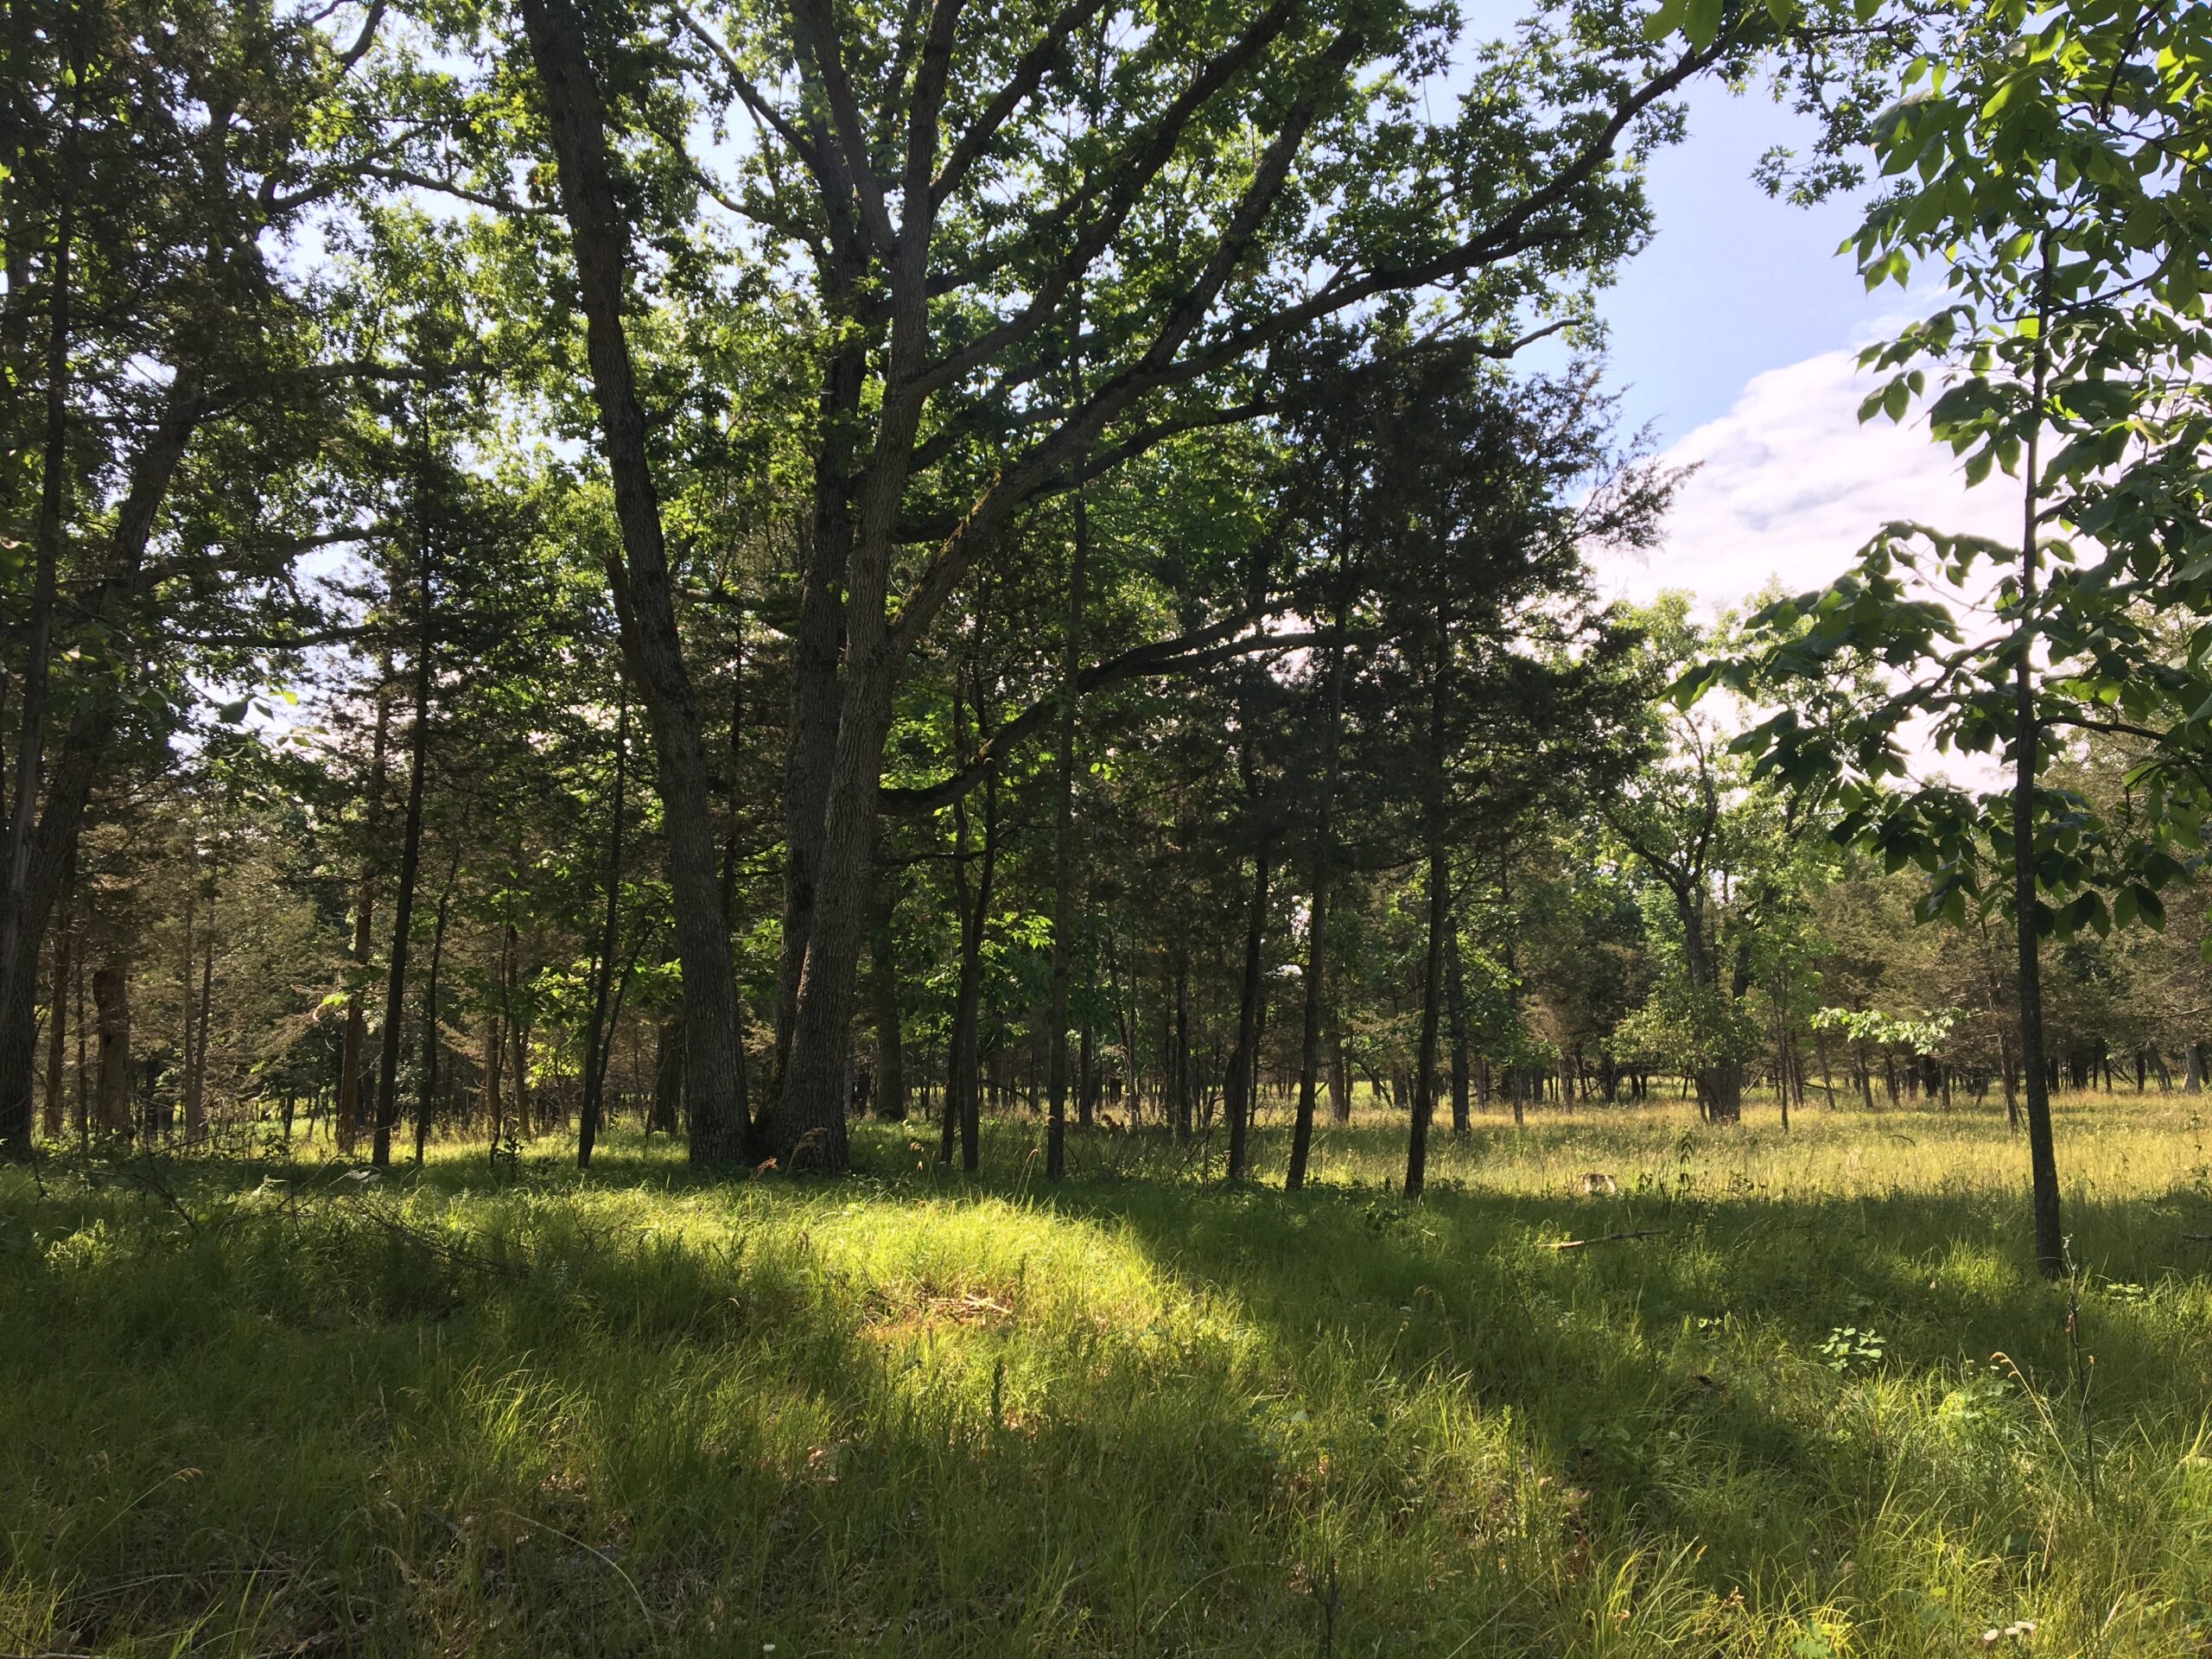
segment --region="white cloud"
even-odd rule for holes
[[[1836,350],[1758,374],[1748,381],[1728,414],[1698,428],[1663,453],[1668,464],[1700,464],[1678,496],[1663,543],[1647,556],[1606,554],[1594,559],[1601,592],[1645,601],[1663,589],[1688,590],[1706,612],[1736,605],[1775,577],[1794,593],[1821,586],[1851,566],[1862,545],[1889,519],[1913,519],[1949,530],[2007,537],[2017,531],[2018,505],[2001,478],[1970,492],[1948,448],[1933,442],[1918,416],[1900,426],[1882,418],[1860,425],[1857,408],[1878,382],[1859,369],[1853,352]]]

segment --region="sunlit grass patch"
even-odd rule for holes
[[[1300,1198],[1205,1182],[1205,1152],[1102,1134],[1058,1192],[1034,1179],[1027,1122],[994,1125],[983,1182],[915,1163],[895,1126],[861,1130],[860,1178],[840,1185],[695,1179],[670,1151],[616,1139],[584,1178],[549,1143],[511,1172],[459,1147],[375,1181],[327,1165],[63,1164],[0,1176],[1,1618],[17,1651],[777,1653],[1718,1654],[2190,1653],[2212,1637],[2212,1253],[2186,1238],[2212,1227],[2193,1107],[2155,1099],[2069,1103],[2061,1123],[2079,1276],[2069,1295],[2030,1271],[2022,1149],[1987,1113],[1802,1114],[1792,1130],[1704,1131],[1680,1108],[1481,1121],[1464,1143],[1441,1135],[1429,1200],[1408,1207],[1393,1191],[1402,1125],[1381,1116],[1326,1136],[1325,1180]]]

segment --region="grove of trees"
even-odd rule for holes
[[[2180,3],[1565,0],[1489,41],[1450,8],[1385,0],[656,6],[620,0],[446,5],[54,0],[1,21],[5,826],[0,863],[0,1147],[131,1139],[248,1147],[322,1137],[376,1161],[563,1134],[586,1165],[611,1117],[683,1140],[698,1164],[838,1173],[859,1116],[906,1121],[926,1154],[976,1168],[987,1115],[1036,1119],[1056,1179],[1073,1137],[1149,1132],[1192,1143],[1231,1181],[1253,1176],[1255,1122],[1288,1124],[1287,1182],[1307,1180],[1321,1114],[1399,1113],[1416,1196],[1430,1137],[1494,1114],[1689,1097],[1718,1125],[1755,1109],[2004,1109],[2030,1141],[2039,1260],[2060,1270],[2050,1090],[2201,1090],[2212,1057],[2212,971],[2198,876],[2212,728],[2202,297],[2212,230],[2208,9]],[[1874,524],[1861,566],[1821,594],[1751,595],[1738,617],[1605,602],[1591,555],[1660,547],[1681,482],[1618,429],[1598,298],[1652,232],[1642,162],[1681,136],[1680,94],[1712,80],[1795,99],[1821,124],[1812,153],[1770,159],[1778,194],[1866,191],[1855,256],[1871,282],[1927,275],[1942,308],[1871,353],[1870,418],[1925,410],[1980,487],[2020,493],[2017,543]]]

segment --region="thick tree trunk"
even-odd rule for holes
[[[607,1027],[607,1009],[619,938],[620,882],[626,811],[629,703],[626,681],[620,687],[607,861],[603,878],[604,900],[601,931],[592,976],[592,1001],[586,1034],[577,1157],[580,1168],[588,1168],[601,1117]]]
[[[1074,531],[1062,649],[1055,838],[1055,868],[1050,995],[1048,1080],[1047,1179],[1057,1181],[1065,1175],[1068,1052],[1067,1033],[1071,969],[1071,937],[1075,921],[1075,830],[1076,756],[1079,712],[1078,678],[1084,633],[1089,515],[1080,490],[1073,499]]]
[[[812,533],[802,563],[799,620],[795,635],[784,788],[785,856],[785,898],[775,1039],[774,1086],[779,1093],[785,1073],[816,897],[820,847],[839,716],[838,663],[843,628],[843,590],[852,538],[851,492],[867,364],[864,331],[849,325],[825,364],[818,406],[822,435],[817,457]],[[852,284],[834,256],[825,266],[825,293],[842,306],[853,305]]]
[[[677,623],[657,488],[651,467],[622,311],[630,238],[613,188],[601,95],[588,60],[582,24],[570,0],[523,0],[524,22],[546,102],[563,206],[569,224],[587,328],[588,359],[621,533],[621,555],[608,559],[608,576],[631,677],[643,694],[653,736],[683,984],[690,1154],[696,1163],[724,1163],[743,1155],[748,1128],[734,971],[720,901],[705,748]]]

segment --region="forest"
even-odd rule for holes
[[[1538,0],[1524,13],[1440,0],[22,0],[0,21],[0,1653],[1874,1655],[2212,1652],[2212,871],[2211,8],[2167,0]],[[1912,429],[2015,533],[1874,518],[1840,572],[1778,537],[1764,587],[1705,604],[1675,510],[1697,478],[1624,416],[1607,297],[1664,227],[1648,185],[1700,96],[1777,104],[1804,140],[1758,162],[1773,215],[1850,209],[1840,264],[1903,313],[1859,354],[1859,421]],[[1631,602],[1600,574],[1627,561],[1662,588]]]

